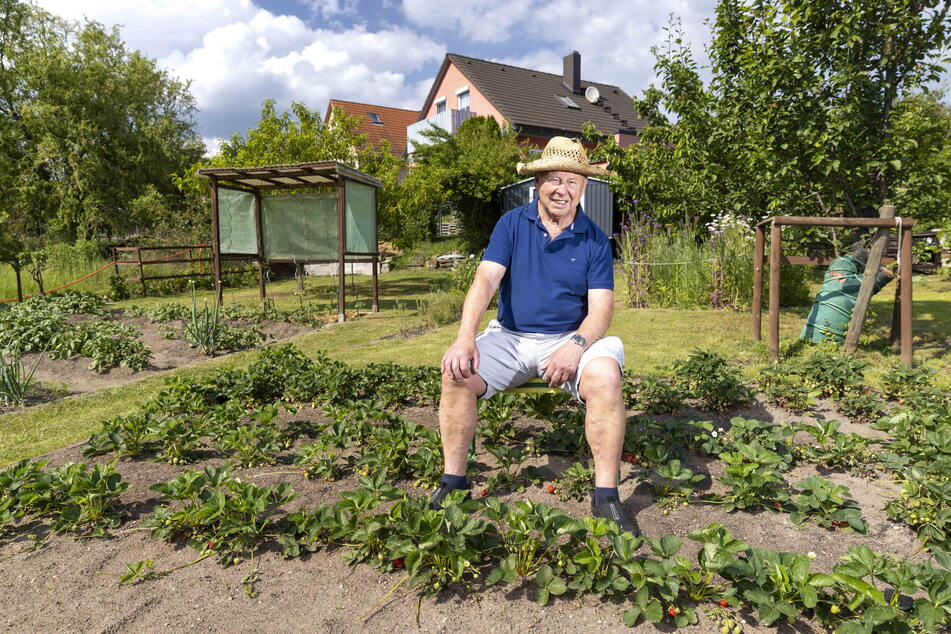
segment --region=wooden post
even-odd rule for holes
[[[769,291],[769,360],[776,363],[779,359],[779,327],[780,293],[781,227],[773,221],[770,231],[770,253],[769,262],[770,268]]]
[[[891,349],[898,350],[900,346],[901,318],[901,305],[902,275],[896,275],[895,295],[892,314],[890,336]],[[900,243],[897,250],[900,252]],[[898,252],[896,255],[900,255]]]
[[[855,352],[873,292],[877,275],[879,271],[883,254],[887,245],[890,232],[889,228],[879,228],[873,236],[863,277],[855,305],[852,312],[850,323],[844,344],[844,350],[849,353]],[[891,205],[885,205],[879,209],[879,218],[894,218],[896,207]]]
[[[221,252],[219,218],[219,211],[218,188],[217,178],[212,175],[210,180],[212,215],[212,228],[213,270],[216,295],[216,300],[218,304],[222,303],[223,296],[221,262]]]
[[[346,196],[345,180],[342,176],[338,175],[337,183],[338,203],[338,322],[342,322],[346,320],[345,296],[346,232],[346,212],[345,208]]]
[[[901,347],[901,361],[911,368],[913,361],[913,341],[912,308],[912,227],[903,224],[899,239],[899,270],[902,280],[900,309],[901,331],[900,335]]]
[[[143,263],[142,258],[141,251],[141,247],[136,247],[136,253],[139,273],[139,277],[142,289],[142,296],[145,297],[147,296],[147,291],[144,273]]]
[[[264,266],[265,255],[264,248],[262,212],[262,199],[260,189],[254,188],[256,235],[257,261],[258,275],[259,297],[263,301],[266,297]]]
[[[112,249],[112,257],[115,277],[120,277],[120,268],[118,262],[118,251],[114,246]]]
[[[379,312],[378,299],[378,254],[374,253],[372,257],[372,289],[371,291],[372,297],[371,301],[372,305],[371,309],[373,313]]]
[[[14,267],[16,277],[17,299],[18,303],[22,303],[23,301],[22,283],[21,274],[21,267],[19,266]]]
[[[763,281],[763,268],[765,244],[765,229],[761,226],[755,226],[755,238],[753,272],[752,322],[752,332],[754,341],[761,341],[761,324]]]

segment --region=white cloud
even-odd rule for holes
[[[561,58],[575,49],[582,54],[582,77],[586,80],[619,85],[630,94],[640,94],[654,78],[652,47],[667,40],[663,29],[672,13],[682,18],[686,41],[690,43],[696,60],[704,65],[707,59],[704,47],[710,36],[704,20],[713,15],[715,0],[677,0],[660,3],[655,0],[630,0],[620,3],[613,0],[589,0],[582,3],[575,0],[464,0],[450,5],[441,0],[403,0],[403,14],[415,24],[437,30],[454,31],[474,42],[505,42],[536,43],[531,51],[521,55],[499,55],[498,61],[549,72],[562,72]]]
[[[87,5],[83,10],[88,18],[107,23],[125,23],[122,34],[129,45],[157,58],[160,65],[182,80],[189,80],[199,108],[198,121],[204,138],[229,138],[233,132],[244,132],[257,123],[262,100],[275,99],[278,108],[285,108],[294,100],[323,112],[330,97],[408,108],[420,108],[419,86],[408,76],[440,61],[445,53],[444,45],[400,26],[371,32],[364,26],[313,28],[294,15],[276,15],[245,0],[211,0],[193,3],[179,0],[142,0],[133,4],[116,0],[104,0],[91,8]],[[42,0],[47,10],[74,19],[82,12],[63,0]],[[327,10],[344,10],[350,3],[323,3]]]

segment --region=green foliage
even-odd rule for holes
[[[424,133],[431,143],[416,147],[413,157],[414,166],[402,184],[403,195],[399,203],[399,208],[404,217],[412,219],[421,215],[429,222],[435,218],[440,207],[446,205],[459,215],[463,239],[471,252],[477,252],[484,248],[495,222],[500,217],[501,187],[517,181],[516,166],[522,154],[516,141],[517,133],[510,128],[502,129],[494,117],[477,117],[466,119],[454,135],[438,128]]]
[[[123,233],[142,226],[143,219],[126,213],[131,202],[150,190],[175,197],[168,176],[183,169],[201,155],[202,147],[193,121],[194,103],[186,85],[172,78],[153,61],[126,47],[116,28],[108,29],[97,22],[68,23],[28,3],[5,0],[0,35],[0,64],[4,69],[4,80],[0,86],[0,109],[4,114],[0,130],[0,162],[5,194],[3,235],[13,239],[11,250],[0,246],[0,261],[23,261],[16,243],[28,248],[27,239],[43,241],[45,236],[58,234],[70,241],[83,236]]]
[[[646,373],[638,383],[631,383],[630,392],[628,403],[632,408],[641,409],[650,414],[676,413],[683,409],[686,396],[671,377],[660,373]]]
[[[594,485],[594,470],[578,462],[576,462],[563,471],[556,484],[558,498],[564,501],[571,500],[581,501],[587,499],[591,492]]]
[[[846,354],[836,345],[830,342],[824,342],[811,349],[807,356],[798,363],[799,371],[809,386],[820,390],[827,396],[833,398],[839,398],[852,391],[861,384],[864,370],[867,364],[858,360],[854,356]]]
[[[802,376],[786,367],[768,366],[759,370],[758,377],[759,383],[767,401],[795,413],[802,413],[814,404],[814,399],[821,394],[821,391],[812,389],[808,386]]]
[[[191,346],[199,348],[203,355],[211,355],[221,349],[238,350],[251,347],[264,340],[265,336],[256,327],[244,328],[235,328],[223,323],[220,314],[220,306],[216,301],[213,308],[209,308],[207,302],[199,311],[194,286],[192,292],[192,306],[184,325],[182,336]]]
[[[926,367],[913,368],[903,365],[898,365],[893,367],[882,376],[883,395],[900,403],[905,402],[908,397],[932,387],[932,379],[936,372]]]
[[[478,401],[478,416],[482,424],[478,429],[479,434],[487,444],[497,444],[515,439],[516,433],[514,418],[517,412],[516,403],[518,399],[516,395],[503,393],[496,395],[489,399]]]
[[[861,512],[851,495],[847,487],[835,484],[821,477],[811,476],[797,484],[801,491],[791,500],[795,509],[790,516],[790,520],[799,525],[812,518],[819,526],[837,528],[848,528],[863,535],[867,533],[867,524],[861,519]]]
[[[0,402],[7,405],[24,406],[27,394],[34,383],[34,375],[39,363],[39,358],[31,369],[27,369],[23,362],[21,354],[15,350],[9,357],[0,352]]]
[[[738,368],[728,362],[725,358],[711,351],[695,350],[687,359],[675,361],[672,366],[678,385],[684,394],[699,401],[699,408],[723,412],[730,408],[743,405],[749,402],[752,396],[750,390],[743,380]]]
[[[927,471],[913,466],[908,472],[899,498],[889,501],[885,508],[886,514],[894,520],[903,522],[916,531],[924,546],[932,549],[937,548],[947,550],[951,544],[951,479]]]
[[[633,210],[631,201],[655,214],[664,223],[734,212],[757,221],[766,214],[872,216],[883,203],[899,201],[928,215],[947,214],[947,151],[947,110],[936,100],[921,97],[918,92],[941,75],[940,60],[948,41],[947,7],[943,2],[885,1],[856,3],[792,2],[765,3],[731,0],[718,3],[710,46],[711,80],[706,85],[678,23],[668,27],[668,41],[655,50],[658,85],[649,87],[634,105],[650,125],[638,135],[640,141],[623,150],[611,139],[600,139],[599,153],[618,175],[614,182],[625,214]],[[840,240],[825,229],[786,232],[801,245],[828,248]],[[593,129],[586,131],[590,138],[598,137]]]

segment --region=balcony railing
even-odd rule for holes
[[[466,119],[477,115],[473,112],[468,110],[446,110],[441,113],[407,126],[407,152],[411,154],[415,151],[416,146],[429,144],[429,140],[422,134],[423,131],[430,130],[435,126],[454,134]]]

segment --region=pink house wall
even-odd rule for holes
[[[436,115],[436,101],[445,96],[447,109],[458,109],[458,100],[456,91],[468,86],[470,103],[468,108],[477,115],[486,116],[493,116],[502,126],[505,122],[503,116],[489,101],[462,73],[454,64],[450,63],[425,116],[427,118]]]
[[[638,141],[638,137],[633,134],[620,133],[616,133],[614,136],[620,148],[624,149]]]

